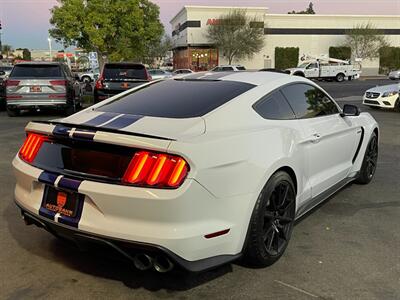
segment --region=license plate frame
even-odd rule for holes
[[[83,195],[76,192],[74,192],[57,189],[51,186],[46,185],[44,193],[42,207],[46,209],[51,212],[58,213],[62,216],[72,218],[76,217],[80,208],[80,201],[83,201]]]

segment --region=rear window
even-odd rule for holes
[[[61,69],[59,65],[15,65],[11,73],[11,77],[15,77],[36,78],[47,78],[62,77],[62,74]]]
[[[100,111],[127,114],[171,118],[189,118],[202,116],[254,87],[255,86],[247,83],[231,81],[183,80],[168,80],[153,84],[138,90],[128,95],[118,99],[99,108]]]
[[[243,71],[247,69],[243,66],[237,66],[237,70]]]
[[[143,65],[132,65],[112,64],[107,64],[104,68],[103,77],[106,79],[140,79],[147,80],[147,76],[145,68]]]

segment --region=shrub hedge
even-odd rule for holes
[[[276,47],[275,50],[275,68],[283,70],[289,68],[295,67],[298,65],[299,55],[299,48],[297,47]]]
[[[386,74],[392,70],[396,70],[400,69],[400,47],[382,47],[379,52],[380,57],[380,63],[379,72],[382,74]]]

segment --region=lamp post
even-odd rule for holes
[[[51,39],[49,36],[48,39],[47,38],[49,45],[49,56],[51,62],[52,60],[52,50]]]

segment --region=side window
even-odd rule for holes
[[[320,90],[310,85],[306,84],[294,84],[282,88],[282,91],[287,100],[294,111],[297,118],[310,118],[334,114],[339,113],[338,109],[334,102],[324,93]]]
[[[231,67],[222,67],[222,71],[233,71],[233,68]]]
[[[257,102],[253,107],[257,113],[266,119],[273,119],[284,120],[295,119],[295,115],[294,115],[293,111],[284,97],[280,91],[276,91],[266,96]]]
[[[318,68],[318,67],[317,63],[312,63],[308,65],[307,68],[307,69],[311,69]]]

